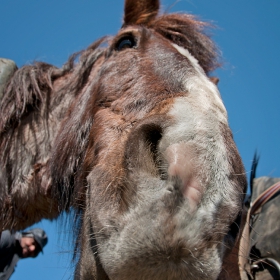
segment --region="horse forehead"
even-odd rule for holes
[[[115,112],[132,116],[134,113],[138,115],[137,119],[145,117],[146,113],[162,111],[162,102],[168,100],[168,102],[164,102],[164,107],[169,106],[179,97],[183,95],[189,95],[190,105],[206,114],[209,109],[218,111],[219,117],[224,123],[227,117],[226,110],[221,99],[220,94],[215,84],[211,82],[203,70],[194,56],[192,56],[188,50],[175,44],[163,37],[154,30],[137,26],[131,26],[123,29],[112,39],[110,48],[111,53],[105,61],[100,75],[102,88],[98,93],[97,99],[100,104],[106,104]],[[137,37],[139,45],[136,49],[131,49],[119,51],[114,50],[114,46],[119,39],[123,38],[127,34],[132,34]]]

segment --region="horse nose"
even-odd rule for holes
[[[176,139],[170,136],[167,130],[170,130],[169,122],[156,116],[138,125],[132,132],[127,142],[128,144],[126,156],[127,167],[132,173],[137,172],[143,172],[147,175],[146,178],[150,176],[159,178],[158,179],[170,182],[174,189],[174,195],[177,194],[188,201],[191,210],[195,210],[202,198],[204,190],[198,176],[200,171],[199,163],[196,149],[193,145],[184,140],[183,136]]]

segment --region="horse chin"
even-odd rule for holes
[[[172,252],[169,254],[158,252],[149,256],[140,254],[135,259],[131,259],[125,264],[112,271],[112,274],[108,274],[110,279],[130,279],[131,275],[133,275],[133,279],[161,280],[168,279],[205,279],[217,279],[220,271],[220,267],[221,263],[219,258],[212,255],[211,253],[211,262],[209,259],[208,263],[197,264],[198,260],[190,261],[188,257],[184,257],[181,248],[172,248]]]
[[[148,178],[147,174],[140,174],[138,178],[138,185],[137,202],[123,215],[112,223],[103,216],[97,219],[103,219],[104,223],[96,232],[99,258],[106,273],[110,279],[130,279],[132,274],[134,279],[216,279],[220,271],[223,253],[222,237],[217,233],[212,233],[213,227],[212,216],[200,203],[194,210],[188,199],[182,195],[182,183],[180,179],[175,177],[165,181],[154,178]]]

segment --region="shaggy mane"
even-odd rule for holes
[[[1,134],[10,127],[15,127],[20,121],[23,116],[34,110],[38,110],[40,106],[40,103],[45,102],[48,94],[53,90],[53,84],[54,80],[73,72],[73,76],[67,85],[62,90],[71,91],[75,96],[85,84],[92,66],[99,55],[100,51],[98,48],[105,38],[101,38],[86,49],[71,55],[68,61],[60,69],[55,66],[42,62],[36,62],[32,65],[26,65],[16,71],[8,83],[4,91],[5,93],[0,103],[0,134]],[[74,63],[79,56],[79,62],[76,64]]]
[[[5,92],[0,102],[0,155],[1,159],[0,166],[0,209],[12,209],[5,216],[4,220],[13,225],[14,214],[17,210],[13,204],[12,195],[17,194],[19,199],[27,189],[33,188],[34,194],[44,196],[44,189],[40,189],[40,180],[44,180],[48,185],[52,182],[52,178],[48,176],[48,163],[51,157],[52,151],[54,144],[53,142],[57,134],[56,127],[61,125],[55,122],[51,115],[55,114],[58,122],[65,117],[65,104],[64,99],[66,95],[71,104],[87,83],[90,72],[95,62],[104,51],[98,46],[104,41],[104,37],[94,43],[86,49],[72,55],[64,66],[60,69],[52,65],[42,62],[36,62],[32,65],[25,66],[16,71],[9,81],[4,91]],[[16,135],[24,132],[31,133],[34,145],[31,147],[35,149],[29,155],[23,147],[30,145],[28,137],[22,137],[19,142]],[[23,218],[18,227],[25,227],[25,221]],[[55,80],[63,78],[57,85],[54,84]],[[41,204],[37,206],[43,209],[46,205]],[[36,212],[34,212],[34,222],[36,222]],[[33,152],[36,150],[42,149],[42,152]],[[49,134],[50,129],[53,131]],[[44,174],[42,178],[40,174]],[[25,209],[29,208],[25,205]]]
[[[33,65],[28,65],[21,68],[17,70],[11,79],[6,88],[5,93],[1,101],[0,106],[0,131],[3,132],[3,130],[14,126],[21,118],[25,114],[33,107],[38,107],[39,105],[45,98],[46,93],[52,89],[52,74],[57,68],[49,64],[41,62],[37,62]]]

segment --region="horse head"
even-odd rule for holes
[[[31,119],[38,122],[34,116],[39,114],[42,121],[33,129],[44,131],[40,139],[36,133],[28,135],[39,145],[32,144],[31,169],[20,173],[30,175],[29,181],[34,182],[28,188],[39,188],[40,199],[48,199],[47,205],[51,211],[46,215],[46,208],[36,219],[44,216],[50,218],[55,217],[62,210],[72,206],[81,211],[80,256],[77,273],[81,279],[217,279],[227,250],[232,246],[232,229],[241,209],[246,183],[244,169],[228,124],[227,113],[214,79],[209,78],[209,73],[218,66],[216,49],[212,41],[203,31],[208,25],[189,15],[179,14],[158,15],[160,1],[150,0],[135,1],[126,0],[124,22],[118,34],[112,38],[103,38],[81,53],[77,65],[72,58],[61,70],[44,64],[36,66],[44,73],[36,87],[30,86],[27,95],[31,97],[2,125],[6,139],[21,138],[20,133],[26,132]],[[7,174],[6,168],[5,186],[12,183],[19,193],[19,188]],[[9,149],[6,155],[10,171],[14,159]],[[28,110],[32,102],[32,118]],[[39,92],[30,94],[30,87]],[[5,197],[12,197],[13,189]],[[8,88],[15,90],[11,82]],[[4,140],[6,148],[10,140]],[[26,139],[24,145],[31,145]]]

